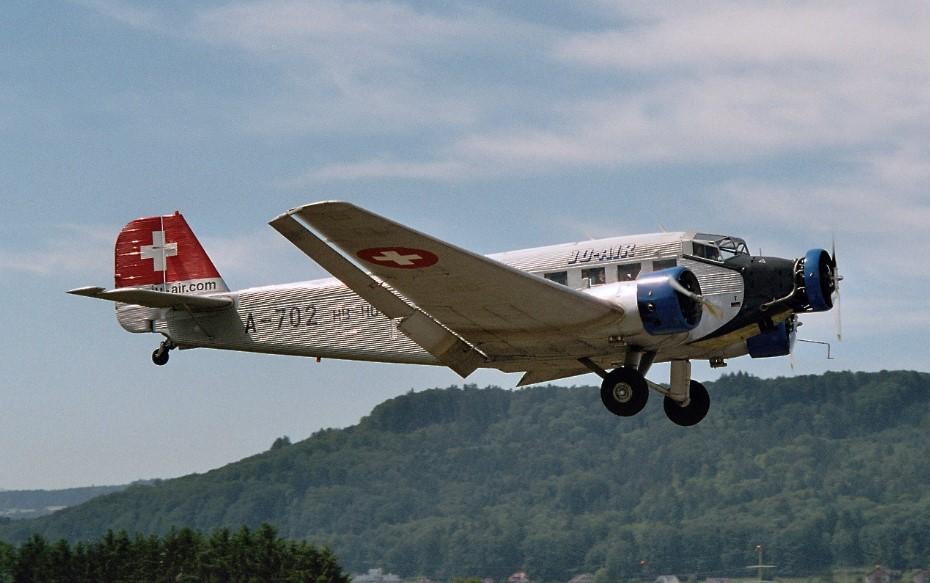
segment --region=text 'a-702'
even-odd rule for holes
[[[328,315],[314,304],[302,306],[273,307],[270,315],[262,315],[257,319],[252,311],[246,312],[243,324],[245,333],[255,333],[259,332],[259,327],[276,331],[290,328],[291,329],[308,328],[327,323],[340,323],[365,318],[375,318],[381,315],[379,311],[369,304],[350,306],[341,306],[330,310]]]

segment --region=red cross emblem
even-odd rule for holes
[[[365,261],[373,264],[392,268],[407,269],[414,269],[428,267],[438,262],[438,257],[430,251],[419,249],[400,247],[381,247],[364,249],[358,252],[357,256]]]

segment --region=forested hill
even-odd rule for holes
[[[19,542],[32,531],[73,540],[94,537],[108,529],[162,533],[175,526],[209,529],[272,522],[284,536],[329,544],[350,572],[380,566],[403,575],[502,577],[522,567],[536,580],[566,580],[575,573],[600,571],[608,579],[664,573],[707,575],[739,574],[755,559],[753,547],[761,542],[781,575],[822,572],[832,566],[881,564],[899,568],[926,567],[930,541],[930,375],[911,372],[831,373],[821,376],[761,380],[745,375],[730,375],[708,385],[714,404],[707,419],[695,428],[682,428],[669,423],[655,394],[642,414],[625,420],[606,413],[594,388],[541,387],[515,391],[470,388],[429,390],[388,400],[353,428],[323,431],[302,442],[281,447],[210,472],[128,489],[40,519],[0,525],[0,538]]]
[[[0,520],[32,518],[49,514],[58,509],[82,503],[99,496],[123,490],[127,486],[95,486],[54,490],[0,490]]]

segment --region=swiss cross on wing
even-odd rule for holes
[[[177,256],[178,254],[178,244],[175,242],[166,243],[165,231],[152,231],[152,245],[145,245],[140,247],[140,257],[143,259],[153,259],[153,270],[157,272],[165,272],[167,269],[167,258]]]
[[[386,267],[402,269],[414,269],[428,267],[438,262],[438,257],[432,252],[421,249],[401,247],[379,247],[364,249],[358,252],[356,256],[370,263]]]

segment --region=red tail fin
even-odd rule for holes
[[[178,211],[171,215],[140,218],[128,223],[121,231],[116,241],[115,256],[115,288],[131,287],[153,289],[175,293],[196,294],[229,291],[224,281],[183,217]]]

